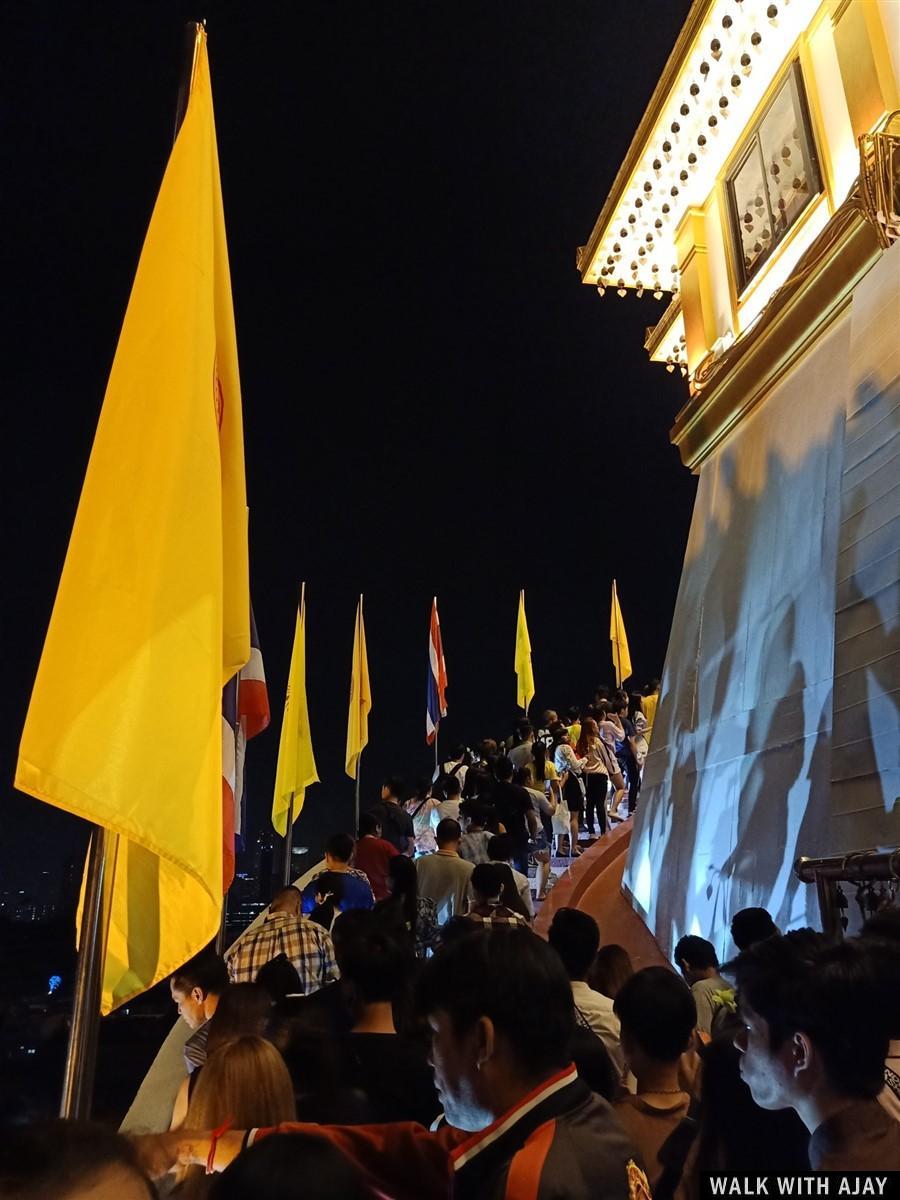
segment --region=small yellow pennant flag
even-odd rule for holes
[[[612,593],[610,629],[610,638],[612,645],[612,653],[617,687],[621,687],[622,683],[632,675],[632,667],[625,629],[617,594],[616,581],[612,580]]]
[[[360,756],[368,741],[368,716],[372,706],[363,612],[363,596],[360,595],[357,611],[354,638],[351,678],[351,689],[348,720],[345,769],[350,778],[356,778]]]
[[[524,599],[524,589],[520,592],[516,631],[515,670],[517,677],[517,705],[527,711],[535,692],[531,647],[526,618]]]
[[[293,823],[302,811],[306,787],[319,781],[312,743],[306,692],[305,603],[305,584],[303,584],[297,616],[280,739],[272,813],[272,825],[280,835],[285,836],[289,819]]]

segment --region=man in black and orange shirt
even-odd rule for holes
[[[433,1132],[411,1123],[370,1126],[283,1125],[271,1130],[229,1131],[213,1142],[210,1134],[184,1131],[140,1140],[143,1160],[156,1175],[176,1161],[209,1163],[213,1169],[224,1169],[246,1144],[265,1136],[298,1131],[325,1138],[358,1164],[377,1193],[396,1200],[510,1200],[526,1195],[533,1200],[566,1195],[567,1200],[649,1200],[649,1187],[634,1151],[608,1105],[583,1084],[569,1058],[574,1022],[569,983],[553,949],[526,929],[473,933],[441,949],[424,967],[417,999],[432,1031],[431,1065],[447,1124]]]

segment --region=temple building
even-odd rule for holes
[[[748,904],[768,907],[781,929],[818,923],[815,893],[793,876],[795,859],[900,843],[900,205],[900,3],[892,0],[695,0],[587,244],[577,252],[580,277],[611,304],[635,289],[671,301],[644,341],[651,358],[686,376],[687,399],[670,432],[686,468],[698,474],[698,490],[670,638],[660,701],[624,878],[625,891],[667,954],[682,933],[699,933],[728,954],[730,916]]]

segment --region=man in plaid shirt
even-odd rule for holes
[[[290,886],[279,891],[272,902],[263,924],[247,932],[239,941],[227,959],[230,980],[234,983],[253,982],[264,965],[283,953],[299,973],[303,994],[311,994],[339,977],[332,940],[328,932],[317,924],[301,915],[301,893],[294,887]]]

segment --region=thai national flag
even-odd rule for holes
[[[429,745],[434,743],[439,722],[447,713],[446,697],[447,677],[441,638],[437,606],[435,597],[432,604],[429,639],[429,662],[426,717],[426,740]]]
[[[264,669],[254,615],[251,607],[251,654],[248,663],[229,682],[223,690],[222,710],[223,778],[223,889],[227,891],[234,876],[235,844],[242,837],[244,825],[244,786],[246,741],[266,729],[271,718]]]

